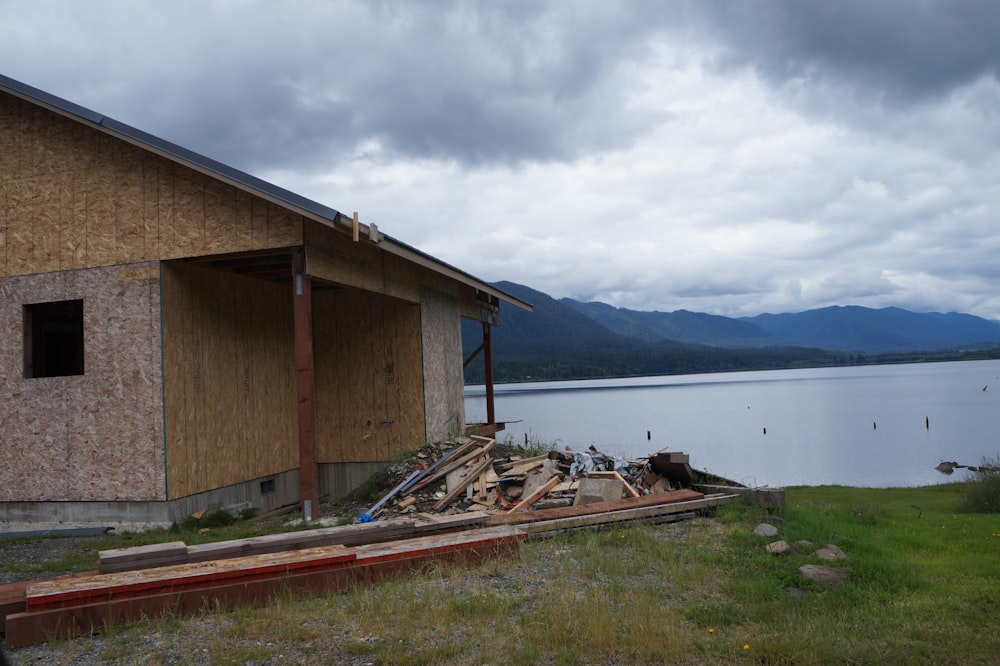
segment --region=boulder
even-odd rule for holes
[[[767,523],[760,523],[753,531],[754,536],[768,538],[774,537],[778,535],[778,528]]]
[[[807,540],[800,540],[791,545],[791,549],[793,554],[803,554],[808,552],[813,549],[813,543]]]
[[[846,569],[807,564],[799,567],[799,574],[805,578],[826,584],[832,586],[838,586],[847,582],[850,576],[850,571]]]
[[[833,544],[827,544],[826,546],[817,550],[815,554],[821,559],[828,561],[834,561],[846,559],[846,555],[840,548]]]
[[[790,548],[789,544],[785,540],[780,540],[768,544],[766,547],[767,552],[773,555],[782,555],[788,552]]]

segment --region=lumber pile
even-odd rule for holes
[[[28,583],[25,589],[24,606],[6,616],[5,626],[7,647],[17,647],[46,641],[53,637],[66,638],[90,634],[110,624],[126,622],[153,615],[194,613],[206,607],[230,608],[242,604],[264,604],[282,594],[308,595],[338,591],[359,583],[374,583],[409,571],[420,570],[440,561],[481,562],[489,558],[514,557],[526,533],[515,526],[496,526],[354,546],[335,545],[193,563],[178,564],[111,573],[99,573]]]
[[[432,457],[424,453],[410,469],[398,469],[399,479],[388,493],[359,516],[355,524],[290,532],[192,546],[180,541],[100,552],[98,572],[0,588],[0,619],[10,648],[43,641],[53,636],[67,637],[88,634],[112,623],[129,621],[145,615],[194,612],[202,608],[265,603],[278,594],[313,594],[340,590],[360,582],[374,582],[442,560],[481,561],[486,558],[511,556],[526,537],[558,531],[633,521],[664,522],[683,518],[738,497],[721,487],[691,489],[692,474],[687,454],[663,451],[636,462],[606,455],[592,446],[585,451],[562,450],[528,458],[499,454],[493,438],[475,436],[461,439]]]
[[[468,512],[460,515],[436,516],[418,514],[405,518],[369,523],[273,534],[234,540],[188,546],[182,542],[175,542],[103,551],[99,553],[99,573],[110,573],[155,567],[199,562],[336,545],[353,546],[383,542],[486,526],[489,516],[480,512]]]
[[[641,497],[690,487],[693,475],[687,454],[661,451],[642,460],[630,461],[602,453],[592,446],[582,452],[568,448],[528,458],[498,455],[495,439],[478,436],[457,439],[453,447],[432,461],[424,459],[413,468],[398,470],[401,478],[386,495],[359,516],[361,522],[389,520],[419,512],[426,514],[456,514],[464,512],[499,514],[539,510]]]

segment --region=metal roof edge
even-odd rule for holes
[[[290,206],[309,217],[331,223],[340,212],[334,209],[183,147],[74,103],[0,74],[0,89],[19,97],[39,104],[62,115],[87,122],[106,132],[165,157],[184,164],[206,174],[218,177],[242,189],[254,192],[273,202]]]
[[[493,295],[506,302],[527,311],[533,311],[533,305],[514,296],[484,281],[421,250],[395,238],[378,231],[380,238],[378,245],[387,251],[419,265],[424,266],[489,294]],[[342,224],[351,224],[353,220],[342,214],[338,221]]]

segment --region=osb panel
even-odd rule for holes
[[[13,97],[6,100],[0,99],[0,183],[11,180],[14,174],[21,171],[19,160],[21,153],[18,147],[20,136],[17,130],[17,113],[18,107],[14,102]]]
[[[5,275],[7,271],[7,226],[8,208],[6,204],[7,198],[7,190],[8,186],[6,182],[0,181],[0,276]],[[0,146],[1,151],[3,146]]]
[[[428,440],[437,441],[461,432],[464,427],[464,387],[461,346],[461,327],[458,302],[446,294],[425,289],[421,312],[421,328],[424,351],[423,358],[423,377]]]
[[[5,397],[0,407],[0,501],[148,501],[165,499],[162,433],[158,272],[155,263],[91,269],[0,279],[0,389]],[[71,377],[25,378],[23,366],[23,309],[25,304],[83,299],[85,354],[85,374]]]
[[[293,245],[301,245],[303,241],[303,231],[302,226],[304,222],[301,217],[285,209],[273,204],[268,204],[268,230],[267,243],[262,247],[285,247]]]
[[[424,424],[420,351],[419,306],[353,289],[314,292],[313,309],[317,420],[317,452],[320,463],[388,461],[408,450],[413,450],[424,442]]]
[[[171,499],[285,471],[298,466],[297,416],[294,383],[294,346],[291,293],[287,287],[177,262],[163,264],[164,360],[168,492]]]
[[[422,289],[430,289],[453,297],[461,303],[461,316],[475,317],[477,305],[475,289],[469,286],[393,254],[380,250],[378,246],[365,239],[355,242],[348,235],[310,221],[305,222],[305,238],[308,270],[309,274],[337,284],[354,287],[415,303],[420,303]]]
[[[313,275],[338,284],[349,286],[380,294],[386,293],[382,262],[384,253],[368,241],[354,242],[349,236],[309,221],[305,226],[306,248],[308,272]],[[416,294],[410,300],[417,302]]]
[[[5,253],[0,265],[0,276],[17,275],[295,245],[302,243],[302,217],[204,174],[178,164],[73,120],[0,92],[0,184],[0,213]]]
[[[401,333],[395,339],[395,370],[400,413],[406,415],[417,415],[418,418],[407,418],[401,425],[398,431],[400,439],[398,453],[411,449],[416,445],[429,441],[426,432],[424,408],[423,357],[420,332],[421,328],[421,308],[397,302],[395,310],[396,320],[396,329]]]
[[[156,258],[147,256],[145,245],[144,211],[143,206],[145,191],[145,183],[141,159],[127,162],[117,162],[110,171],[114,180],[112,196],[115,203],[114,208],[115,250],[114,263],[129,263],[140,260]]]

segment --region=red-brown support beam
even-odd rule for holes
[[[318,465],[316,449],[315,380],[313,345],[312,302],[311,282],[305,270],[304,253],[300,250],[293,255],[293,285],[294,342],[295,352],[299,457],[300,506],[303,519],[308,522],[319,517],[318,480]]]

